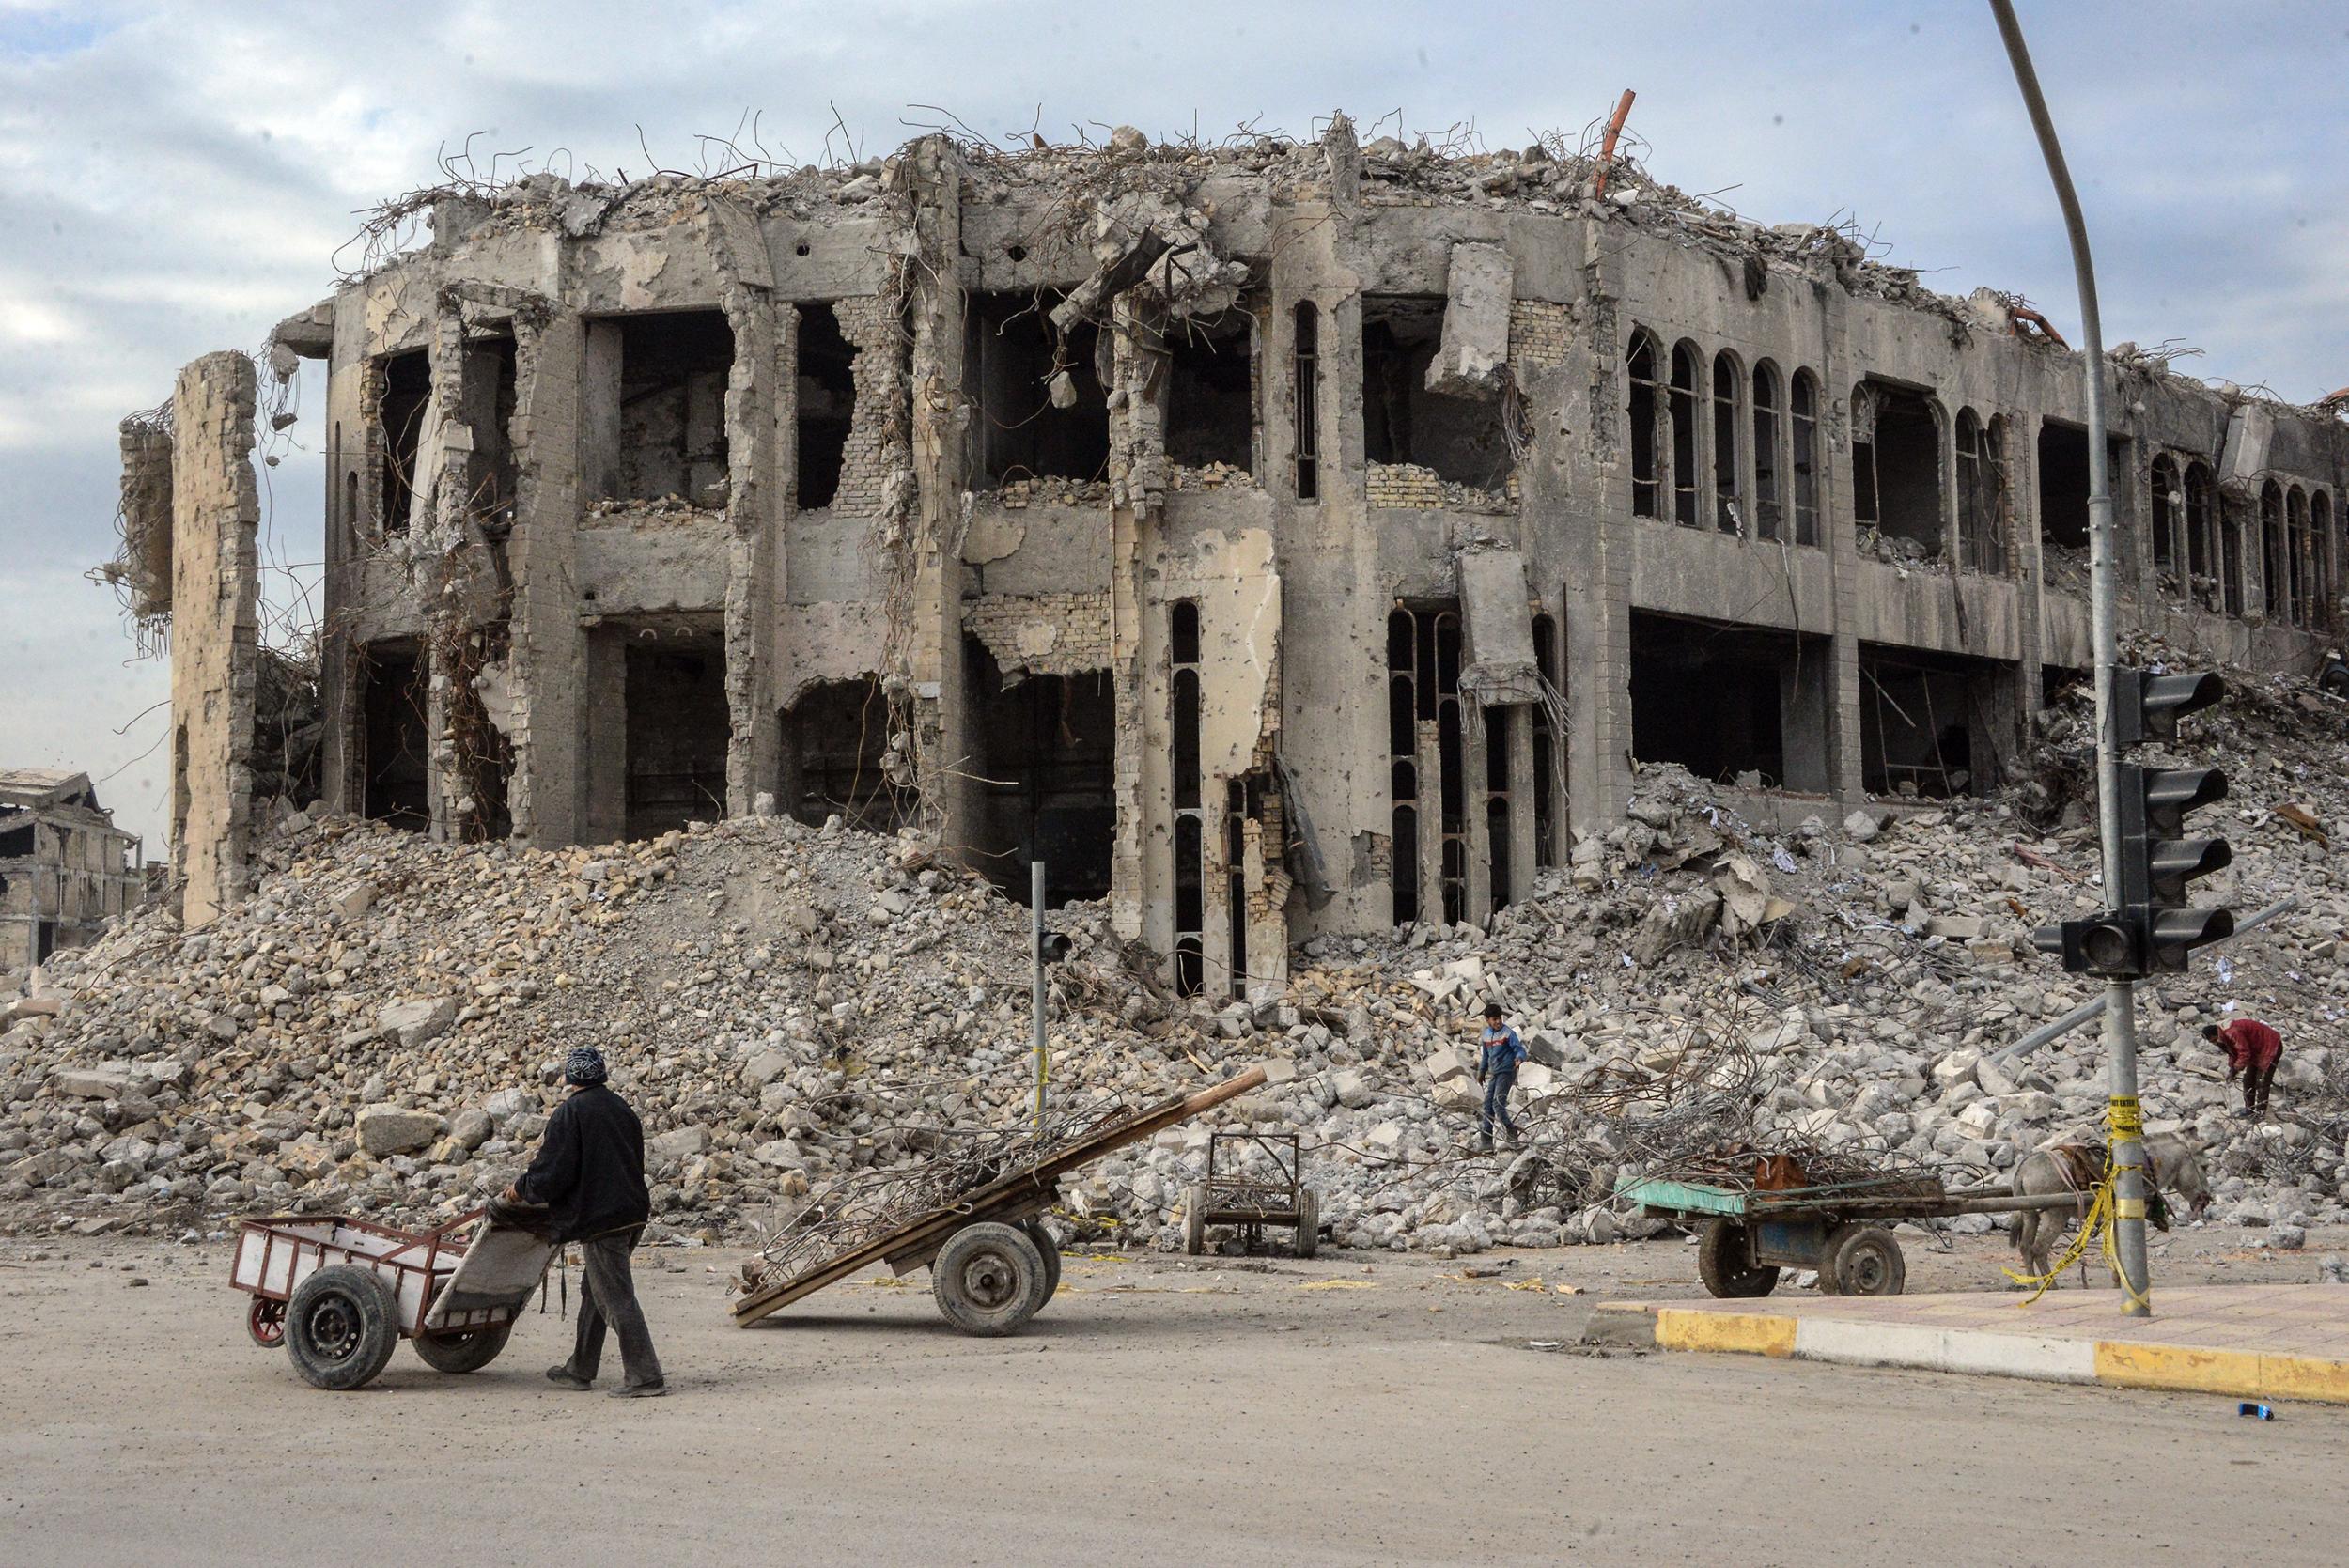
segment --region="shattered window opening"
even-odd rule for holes
[[[2305,629],[2313,623],[2311,605],[2313,581],[2308,508],[2306,491],[2295,483],[2287,492],[2289,563],[2288,577],[2293,625]]]
[[[1228,993],[1237,999],[1245,997],[1248,972],[1246,876],[1246,824],[1256,815],[1251,808],[1250,790],[1239,778],[1227,781],[1225,807],[1225,873],[1229,941]]]
[[[2282,493],[2280,486],[2271,479],[2263,486],[2259,499],[2262,535],[2265,613],[2271,624],[2281,625],[2288,623],[2291,603],[2286,594],[2288,569],[2285,559],[2287,549],[2283,536]]]
[[[2004,459],[2004,420],[1997,415],[1983,423],[1969,407],[1960,411],[1955,436],[1958,489],[1960,561],[1967,568],[1988,574],[2004,574],[2007,564],[2005,518],[2007,498]]]
[[[854,366],[859,351],[844,335],[832,303],[803,303],[798,305],[799,324],[795,408],[797,506],[809,511],[831,506],[837,497],[853,425],[856,396]]]
[[[1634,516],[1660,519],[1657,426],[1662,393],[1657,379],[1658,341],[1642,328],[1634,330],[1627,358],[1628,382],[1627,416]]]
[[[1853,392],[1855,520],[1874,524],[1887,540],[1903,542],[1902,556],[1928,561],[1942,560],[1945,550],[1940,420],[1937,404],[1924,394],[1872,377]]]
[[[2038,440],[2039,486],[2043,546],[2082,551],[2089,550],[2089,442],[2085,429],[2043,420]]]
[[[1467,884],[1467,779],[1458,684],[1460,627],[1457,610],[1449,604],[1423,609],[1397,606],[1389,616],[1389,644],[1392,755],[1391,761],[1394,916],[1396,924],[1431,917],[1435,911],[1423,907],[1423,890],[1434,886],[1441,902],[1441,919],[1452,924],[1465,918]],[[1423,815],[1432,789],[1438,811],[1435,839],[1423,844]]]
[[[2174,460],[2166,453],[2156,453],[2148,468],[2152,515],[2150,520],[2152,559],[2165,593],[2175,595],[2178,585],[2173,575],[2177,552],[2175,537],[2181,526],[2184,507],[2183,493]]]
[[[362,653],[360,729],[363,810],[366,817],[407,830],[426,830],[430,820],[428,763],[429,745],[425,672],[417,644],[407,642],[387,642],[369,644]]]
[[[1781,509],[1780,468],[1781,433],[1777,368],[1767,361],[1757,363],[1752,375],[1751,392],[1754,466],[1754,536],[1774,541],[1781,536]]]
[[[719,635],[695,633],[652,641],[630,640],[626,645],[624,677],[626,836],[631,840],[648,839],[696,821],[723,821],[726,815],[726,757],[731,730],[723,641]]]
[[[1744,503],[1742,432],[1745,427],[1739,405],[1746,380],[1734,355],[1724,349],[1716,355],[1712,366],[1714,422],[1712,433],[1715,514],[1716,527],[1721,533],[1736,536],[1742,532]]]
[[[1430,469],[1439,479],[1489,491],[1504,489],[1515,466],[1503,428],[1501,399],[1430,392],[1425,382],[1439,349],[1446,300],[1444,296],[1363,296],[1362,303],[1363,426],[1366,461],[1382,465],[1407,464]]]
[[[1862,788],[1875,795],[1935,799],[1980,795],[1997,784],[1997,750],[1992,716],[2001,711],[2012,688],[2012,667],[1995,661],[1864,644],[1860,646]]]
[[[836,814],[848,825],[869,831],[892,832],[912,818],[910,793],[892,784],[887,770],[889,731],[887,703],[879,679],[869,676],[814,683],[780,714],[779,798],[795,819],[818,828]]]
[[[1829,666],[1826,640],[1789,632],[1634,611],[1631,617],[1630,682],[1633,755],[1643,763],[1672,762],[1711,782],[1738,787],[1825,792],[1830,784],[1826,767]]]
[[[1563,775],[1564,760],[1559,750],[1559,737],[1553,728],[1549,703],[1532,704],[1532,784],[1534,794],[1534,864],[1538,870],[1557,866],[1560,858],[1559,827],[1557,819],[1558,779]],[[1541,613],[1533,616],[1532,632],[1538,671],[1547,688],[1559,690],[1558,672],[1560,665],[1556,623],[1551,615]]]
[[[381,441],[381,493],[384,509],[377,533],[384,535],[403,534],[408,531],[417,478],[415,468],[422,437],[423,421],[431,392],[428,353],[421,349],[383,356],[380,361],[382,389],[377,415]]]
[[[1808,369],[1798,369],[1793,378],[1790,403],[1791,409],[1793,502],[1796,544],[1813,546],[1820,544],[1818,492],[1817,411],[1818,398],[1816,380]]]
[[[1115,829],[1114,773],[1117,739],[1111,675],[1106,670],[1023,677],[1007,684],[992,653],[976,636],[966,634],[964,660],[972,734],[980,738],[971,848],[986,875],[1010,896],[1024,903],[1028,896],[1030,862],[1040,859],[1047,864],[1047,908],[1109,894]]]
[[[1700,393],[1697,351],[1692,344],[1683,339],[1672,351],[1669,404],[1673,520],[1681,526],[1699,526],[1701,501],[1698,473],[1696,408]]]
[[[1164,424],[1164,442],[1167,458],[1178,466],[1199,469],[1217,463],[1253,474],[1254,431],[1253,318],[1237,309],[1209,321],[1186,317],[1175,322],[1165,338],[1169,378]]]
[[[2336,622],[2336,602],[2340,585],[2338,539],[2333,524],[2333,508],[2328,490],[2318,489],[2310,493],[2310,525],[2315,553],[2313,563],[2316,608],[2315,624],[2323,629],[2332,630]]]
[[[1049,317],[1059,296],[998,293],[969,296],[966,353],[967,376],[978,402],[979,471],[990,486],[1026,477],[1054,477],[1091,482],[1106,474],[1110,449],[1108,404],[1098,364],[1102,341],[1096,325],[1081,320],[1058,338]]]
[[[2225,605],[2217,570],[2220,550],[2216,536],[2208,491],[2209,476],[2207,467],[2188,459],[2176,492],[2186,543],[2188,598],[2197,608],[2221,613]]]
[[[724,407],[735,350],[732,330],[722,311],[707,309],[627,315],[594,324],[617,331],[617,426],[606,500],[658,501],[674,495],[696,506],[723,506],[728,495],[728,448]]]

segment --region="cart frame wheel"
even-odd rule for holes
[[[510,1319],[473,1328],[413,1336],[411,1343],[418,1357],[436,1371],[451,1374],[469,1374],[487,1366],[502,1353],[513,1332],[514,1321]]]
[[[1821,1275],[1823,1284],[1831,1277],[1834,1294],[1855,1296],[1899,1295],[1905,1290],[1906,1271],[1905,1257],[1894,1234],[1881,1227],[1848,1222],[1830,1234]]]
[[[1206,1216],[1207,1190],[1204,1185],[1194,1185],[1185,1189],[1184,1252],[1195,1256],[1205,1251],[1206,1228]]]
[[[1309,1188],[1300,1188],[1297,1200],[1298,1223],[1295,1234],[1294,1255],[1300,1259],[1312,1259],[1316,1255],[1318,1244],[1319,1216],[1317,1193]]]
[[[1059,1246],[1040,1218],[1032,1217],[1020,1222],[1018,1228],[1036,1245],[1042,1260],[1045,1276],[1044,1299],[1048,1304],[1056,1294],[1062,1278],[1062,1259]]]
[[[1749,1298],[1767,1296],[1777,1286],[1780,1271],[1777,1265],[1752,1263],[1746,1226],[1735,1220],[1717,1218],[1705,1221],[1699,1234],[1698,1264],[1700,1277],[1709,1293],[1717,1298]]]
[[[371,1269],[345,1263],[318,1269],[303,1278],[291,1294],[286,1312],[285,1338],[289,1357],[301,1375],[315,1388],[342,1392],[364,1387],[381,1372],[400,1339],[398,1299],[390,1283]]]
[[[1045,1299],[1045,1266],[1041,1251],[1021,1228],[998,1222],[984,1221],[965,1226],[949,1238],[932,1263],[933,1296],[942,1315],[957,1328],[967,1334],[993,1337],[1015,1333],[1041,1308]]]
[[[271,1297],[256,1296],[251,1298],[246,1323],[249,1336],[257,1347],[272,1350],[284,1348],[287,1303]]]

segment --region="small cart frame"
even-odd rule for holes
[[[1192,1256],[1204,1252],[1209,1225],[1237,1225],[1242,1229],[1244,1243],[1251,1251],[1262,1246],[1264,1226],[1293,1228],[1295,1256],[1311,1259],[1316,1253],[1319,1225],[1317,1195],[1302,1184],[1302,1156],[1298,1134],[1231,1130],[1210,1133],[1206,1180],[1187,1189],[1184,1237],[1185,1251]],[[1268,1156],[1275,1174],[1268,1178],[1251,1178],[1237,1173],[1240,1161],[1251,1147]]]
[[[1695,1183],[1642,1176],[1620,1184],[1617,1196],[1639,1206],[1642,1213],[1697,1228],[1699,1276],[1711,1295],[1723,1298],[1766,1296],[1777,1286],[1781,1267],[1816,1269],[1823,1293],[1859,1296],[1901,1294],[1906,1281],[1905,1257],[1890,1226],[1904,1220],[1949,1218],[1959,1214],[2077,1206],[2077,1193],[2026,1198],[1997,1189],[1950,1193],[1937,1178],[1898,1177],[1826,1187],[1766,1190],[1745,1185]]]
[[[399,1339],[410,1339],[426,1363],[446,1373],[467,1373],[487,1365],[504,1347],[529,1289],[493,1300],[470,1296],[463,1311],[432,1311],[469,1253],[469,1228],[485,1212],[477,1209],[429,1231],[410,1233],[349,1216],[272,1216],[243,1220],[232,1264],[230,1283],[252,1297],[245,1316],[248,1334],[262,1348],[287,1348],[299,1373],[315,1386],[334,1389],[359,1389],[381,1373]]]

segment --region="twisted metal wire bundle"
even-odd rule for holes
[[[817,1187],[795,1215],[761,1234],[758,1262],[745,1267],[744,1283],[751,1289],[782,1282],[808,1274],[992,1183],[1013,1171],[1051,1158],[1091,1137],[1138,1107],[1123,1095],[1093,1101],[1049,1117],[1043,1128],[935,1129],[940,1147],[930,1158],[912,1171],[871,1171],[844,1173]]]

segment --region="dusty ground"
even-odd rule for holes
[[[1066,1293],[1020,1338],[979,1342],[945,1330],[918,1275],[902,1286],[844,1284],[747,1331],[732,1327],[720,1282],[739,1253],[673,1248],[645,1253],[640,1278],[676,1395],[636,1404],[561,1392],[539,1376],[568,1347],[566,1325],[532,1314],[501,1361],[467,1379],[433,1374],[404,1349],[368,1391],[317,1393],[244,1337],[220,1243],[0,1241],[0,1304],[10,1328],[0,1397],[0,1558],[38,1563],[443,1560],[462,1530],[472,1561],[1374,1562],[1950,1561],[2001,1563],[2253,1560],[2269,1565],[2339,1562],[2349,1501],[2331,1482],[2349,1463],[2349,1410],[2287,1405],[2272,1424],[2238,1420],[2232,1401],[1707,1357],[1595,1355],[1543,1347],[1572,1343],[1595,1298],[1693,1293],[1691,1248],[1672,1243],[1484,1257],[1463,1264],[1335,1253],[1312,1262],[1068,1257]],[[2233,1232],[2175,1237],[2157,1267],[2174,1281],[2306,1279],[2349,1234],[2313,1234],[2306,1255],[2246,1254]],[[1977,1239],[1944,1256],[1911,1248],[1913,1285],[1950,1288],[1996,1282],[1997,1249]],[[1492,1279],[1449,1278],[1506,1263]]]

